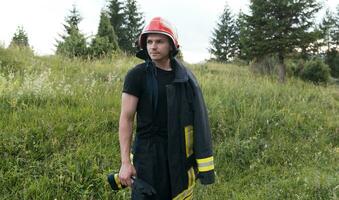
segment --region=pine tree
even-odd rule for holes
[[[336,14],[333,19],[334,21],[334,25],[335,23],[333,30],[333,32],[331,34],[331,38],[333,42],[335,45],[335,49],[338,49],[339,43],[339,4],[336,8]]]
[[[241,55],[240,46],[241,48],[240,39],[240,32],[242,20],[241,17],[243,13],[240,11],[236,17],[235,16],[234,22],[235,20],[234,27],[234,35],[235,57],[240,57]]]
[[[81,33],[78,26],[82,19],[79,12],[74,4],[72,10],[70,10],[70,15],[66,17],[65,22],[66,20],[66,24],[64,24],[64,26],[66,33],[65,35],[61,35],[62,40],[61,41],[57,41],[57,49],[56,53],[70,57],[83,57],[87,56],[87,49],[85,36]]]
[[[237,51],[237,42],[238,40],[236,22],[227,4],[226,5],[222,15],[221,15],[216,29],[214,30],[213,35],[211,42],[211,46],[212,46],[209,50],[212,55],[214,55],[216,60],[222,62],[226,62],[232,59],[236,55]]]
[[[246,26],[247,26],[241,40],[243,47],[250,57],[260,59],[266,55],[272,54],[277,55],[279,62],[279,78],[281,82],[284,82],[286,73],[284,61],[288,53],[292,52],[296,47],[307,49],[307,46],[317,39],[317,34],[310,30],[314,25],[313,16],[322,7],[314,0],[285,0],[281,1],[253,0],[250,3],[251,14],[245,16]]]
[[[95,57],[99,57],[111,54],[114,51],[118,50],[119,48],[116,35],[113,27],[110,22],[109,16],[105,10],[101,11],[100,20],[97,34],[96,35],[92,42],[90,50],[91,56]]]
[[[118,0],[110,0],[107,7],[108,9],[108,11],[107,11],[110,21],[111,24],[116,34],[119,47],[124,43],[126,35],[125,34],[125,28],[124,30],[125,20],[126,18],[123,12],[123,4]]]
[[[28,37],[22,26],[18,26],[16,32],[15,32],[13,37],[11,41],[9,46],[12,47],[29,47],[29,44]]]
[[[135,43],[138,38],[138,37],[141,32],[144,25],[144,19],[142,13],[139,12],[137,6],[136,0],[127,0],[124,7],[125,23],[124,32],[126,37],[122,38],[123,39],[122,43],[119,44],[122,50],[129,54],[134,54],[136,50]]]
[[[241,11],[240,11],[236,20],[236,33],[237,37],[236,42],[236,47],[237,51],[236,56],[241,59],[244,60],[249,60],[249,56],[247,55],[245,50],[244,49],[243,44],[241,40],[243,38],[242,35],[244,35],[247,27],[246,28],[245,16],[243,12]]]
[[[329,36],[329,42],[330,44],[327,51],[325,55],[325,63],[329,66],[331,71],[330,72],[333,77],[338,78],[339,78],[339,51],[338,47],[339,43],[339,4],[337,7],[336,13],[335,15],[331,15],[331,17],[325,17],[326,21],[324,20],[326,23],[323,22],[324,26],[328,32],[326,32]],[[329,25],[327,26],[324,25]]]
[[[328,10],[326,10],[325,16],[324,16],[322,21],[320,25],[321,35],[324,41],[323,40],[323,45],[326,46],[327,46],[327,51],[329,51],[330,50],[332,45],[331,44],[333,43],[332,39],[334,31],[335,26],[335,22],[334,18],[333,13],[332,13]]]

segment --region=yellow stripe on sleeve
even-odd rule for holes
[[[199,172],[206,172],[214,169],[214,163],[212,155],[211,157],[209,157],[202,159],[197,159],[197,163]]]

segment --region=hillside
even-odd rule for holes
[[[129,199],[129,189],[117,192],[111,191],[106,181],[106,175],[113,171],[118,172],[120,165],[120,159],[118,139],[118,123],[122,83],[126,71],[141,61],[137,59],[118,55],[112,58],[95,61],[72,60],[58,56],[36,57],[30,52],[14,50],[5,50],[0,48],[0,193],[0,199],[113,199],[122,200]],[[272,78],[253,75],[246,66],[226,65],[211,63],[202,65],[190,65],[201,85],[208,108],[213,136],[216,168],[216,184],[203,188],[199,183],[194,195],[196,199],[339,199],[339,86],[317,86],[290,78],[285,85],[280,84]]]

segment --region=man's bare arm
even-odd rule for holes
[[[127,186],[131,186],[131,176],[135,176],[136,172],[134,167],[131,163],[130,156],[130,152],[132,136],[134,116],[135,116],[137,104],[138,102],[138,98],[132,95],[125,93],[122,94],[121,112],[119,124],[119,137],[121,156],[121,166],[119,174],[119,177],[122,184]]]

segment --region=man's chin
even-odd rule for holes
[[[152,60],[161,60],[160,56],[151,56],[153,55],[150,56]]]

